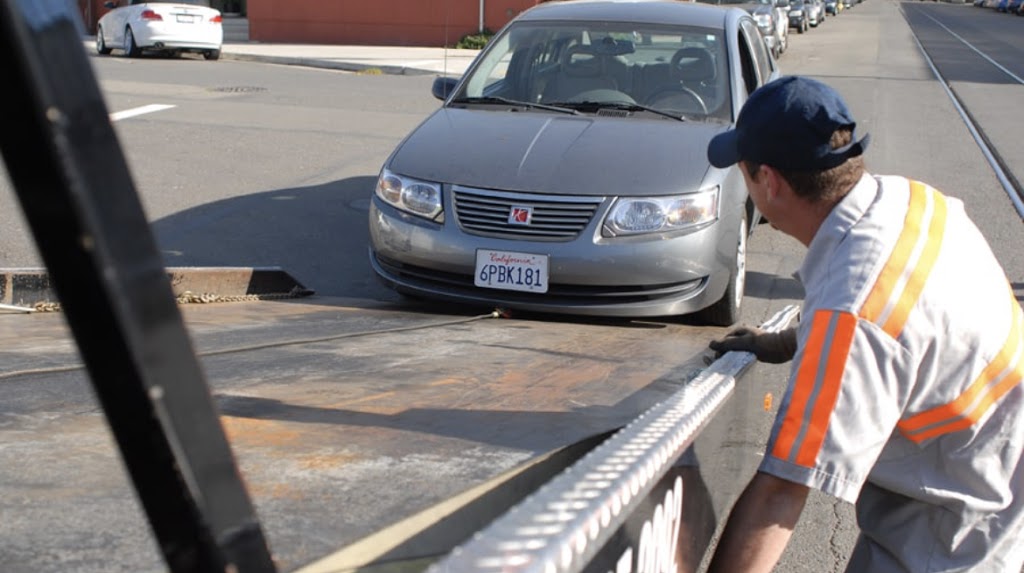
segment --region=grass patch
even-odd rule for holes
[[[493,32],[485,28],[481,33],[469,34],[462,37],[455,46],[456,49],[474,49],[479,50],[486,46],[488,42],[494,34]]]

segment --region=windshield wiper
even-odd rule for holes
[[[626,111],[646,111],[683,122],[688,121],[686,117],[677,113],[673,113],[649,106],[641,104],[621,101],[583,101],[579,102],[559,102],[558,105],[572,106],[577,109],[593,112],[602,109],[614,109]]]
[[[482,96],[480,97],[464,97],[453,99],[451,103],[455,104],[492,103],[497,103],[506,104],[512,106],[520,106],[569,114],[580,114],[576,109],[554,105],[514,100],[506,98],[494,96]]]

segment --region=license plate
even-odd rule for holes
[[[548,289],[548,256],[527,253],[487,250],[476,250],[476,260],[475,285],[480,287],[530,292],[546,293]]]
[[[197,17],[193,15],[184,15],[180,14],[176,16],[176,18],[178,23],[194,23]]]

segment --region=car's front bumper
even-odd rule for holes
[[[402,293],[485,306],[578,315],[647,317],[688,314],[703,309],[720,299],[726,289],[736,243],[725,230],[733,226],[721,220],[697,231],[682,235],[609,240],[600,236],[597,222],[603,218],[603,208],[581,234],[571,241],[527,241],[469,235],[460,229],[449,209],[447,222],[440,226],[405,214],[374,197],[370,210],[370,262],[383,283]],[[531,293],[474,286],[475,262],[477,248],[548,255],[549,259],[549,287],[547,293]]]

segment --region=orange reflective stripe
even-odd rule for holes
[[[911,310],[915,306],[939,254],[944,234],[947,212],[946,199],[939,193],[931,190],[934,207],[929,227],[926,242],[920,257],[910,276],[896,305],[882,327],[884,331],[894,338],[898,337],[902,331]],[[919,186],[924,187],[920,183],[914,182],[911,187]]]
[[[831,313],[824,311],[817,311],[812,319],[812,325],[795,378],[795,382],[788,406],[771,455],[781,459],[789,459],[791,451],[803,424],[803,414],[810,396],[814,389],[818,370],[818,366]]]
[[[794,388],[772,451],[773,456],[807,467],[813,466],[822,446],[839,391],[846,362],[858,319],[849,313],[820,310],[813,317],[809,336],[795,378]]]
[[[907,265],[920,234],[927,203],[927,194],[923,185],[917,182],[911,182],[910,191],[910,201],[903,228],[894,248],[860,311],[860,316],[871,322],[877,323],[881,317]]]
[[[1013,320],[1009,333],[1000,351],[963,393],[951,402],[916,414],[898,423],[899,430],[910,440],[920,442],[931,437],[967,428],[983,416],[990,406],[1020,381],[1022,368],[1021,353],[1024,348],[1021,311],[1015,299],[1010,297]],[[1014,359],[1018,360],[1012,370],[1008,370]],[[1004,379],[992,386],[1000,377]]]
[[[1014,370],[1005,378],[993,387],[982,398],[975,408],[963,415],[963,417],[915,434],[907,436],[910,440],[919,443],[930,438],[945,434],[967,429],[979,421],[992,406],[1004,395],[1019,384],[1024,374],[1024,363],[1018,362]]]
[[[839,392],[847,358],[852,342],[857,320],[853,315],[846,313],[834,313],[836,321],[832,331],[832,341],[818,397],[814,401],[810,422],[804,442],[796,457],[796,464],[806,467],[813,466],[821,449],[829,423]]]

